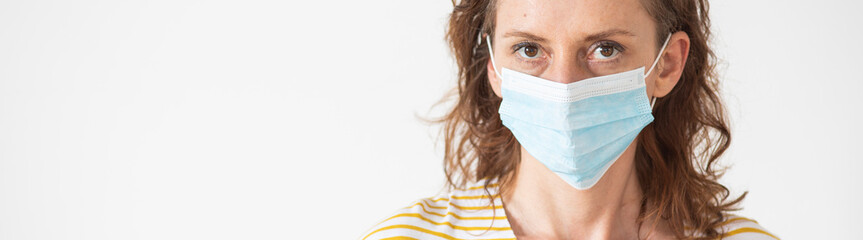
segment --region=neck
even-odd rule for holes
[[[585,190],[579,190],[571,186],[522,149],[522,159],[512,184],[502,197],[506,213],[514,232],[519,239],[636,239],[639,233],[636,221],[640,209],[642,193],[634,166],[635,143],[632,143],[593,187]]]

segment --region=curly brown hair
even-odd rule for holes
[[[670,93],[656,101],[653,113],[656,120],[645,127],[638,138],[635,160],[636,171],[643,193],[638,221],[639,225],[652,216],[654,220],[665,219],[678,238],[693,238],[696,233],[705,238],[716,238],[722,235],[717,229],[728,211],[738,210],[735,206],[745,197],[746,192],[735,198],[730,198],[730,190],[716,181],[726,169],[717,166],[716,161],[730,145],[730,133],[723,104],[718,94],[719,87],[715,68],[716,58],[709,45],[710,31],[709,6],[707,0],[642,0],[642,5],[657,23],[657,43],[662,43],[666,33],[682,31],[688,34],[691,41],[690,51],[680,80]],[[453,0],[454,9],[450,16],[446,37],[458,65],[458,84],[454,107],[437,122],[443,123],[442,132],[445,142],[444,168],[448,188],[461,188],[469,182],[484,179],[497,179],[501,192],[507,191],[520,163],[520,146],[510,131],[501,122],[498,111],[502,99],[494,93],[487,77],[486,66],[489,56],[485,43],[478,35],[494,32],[495,0]],[[486,193],[490,195],[486,181]]]

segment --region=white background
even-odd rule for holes
[[[436,128],[422,123],[416,116],[431,116],[442,111],[429,109],[455,82],[454,66],[443,37],[451,1],[192,1],[50,1],[0,1],[0,239],[355,239],[382,218],[416,199],[437,194],[443,183],[440,145],[435,145]],[[740,214],[755,219],[772,232],[785,239],[859,239],[863,197],[863,157],[859,156],[863,131],[862,20],[857,1],[807,1],[727,0],[712,2],[717,51],[723,59],[723,86],[733,120],[733,146],[723,162],[733,166],[723,181],[736,192],[751,191]]]

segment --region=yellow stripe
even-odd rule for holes
[[[752,219],[747,218],[743,217],[734,217],[736,218],[731,218],[722,222],[717,225],[717,227],[721,227],[738,220],[744,220],[756,223],[757,224],[758,222]],[[686,226],[685,225],[684,230],[691,230],[692,228],[688,226]]]
[[[759,233],[770,236],[771,237],[778,240],[779,238],[767,232],[760,229],[754,228],[745,227],[743,228],[736,229],[725,234],[721,237],[728,237],[741,233],[745,233],[749,232],[754,233]]]
[[[477,207],[471,206],[462,206],[455,204],[451,202],[448,202],[448,205],[450,205],[456,208],[464,210],[479,210],[492,209],[492,207],[488,206]],[[446,209],[449,207],[433,206],[429,205],[428,207],[435,209]],[[498,204],[493,208],[496,209],[501,209],[504,207],[500,204]]]
[[[487,195],[481,195],[477,196],[452,196],[452,199],[460,200],[479,199],[487,199],[490,197]],[[432,199],[430,200],[435,202],[445,200],[449,201],[449,198],[445,198],[441,197],[443,198]],[[494,199],[498,199],[501,197],[498,195],[494,195]]]
[[[434,231],[429,230],[415,226],[409,225],[393,225],[389,226],[375,230],[364,237],[363,240],[364,240],[373,234],[382,231],[392,229],[400,228],[409,229],[429,234],[437,236],[443,238],[451,240],[464,240],[462,239],[455,238],[446,234]],[[485,240],[515,240],[515,238],[507,238],[505,239],[482,239]]]
[[[457,238],[453,237],[442,233],[429,230],[414,226],[408,225],[391,225],[393,226],[389,226],[378,229],[370,233],[363,238],[363,240],[364,240],[373,234],[381,231],[398,228],[402,228],[409,229],[426,233],[437,236],[443,238],[452,240]]]
[[[475,187],[471,187],[464,189],[456,189],[459,190],[465,191],[469,190],[484,189],[484,186],[473,186]],[[491,188],[498,187],[498,185],[496,182],[495,184],[491,184],[487,187]]]
[[[470,227],[454,225],[449,222],[435,222],[417,213],[406,213],[404,214],[398,214],[387,219],[383,221],[385,222],[391,219],[399,217],[415,217],[435,225],[445,225],[449,226],[454,229],[469,231],[477,230],[481,230],[504,231],[511,230],[511,227]]]
[[[383,240],[418,240],[418,239],[410,237],[404,236],[399,236],[395,237],[392,237],[380,239]]]
[[[431,212],[426,209],[425,206],[424,202],[419,202],[415,204],[408,207],[406,208],[410,208],[418,205],[421,206],[423,211],[429,214],[436,215],[436,216],[445,217],[446,215],[450,215],[457,219],[464,220],[505,220],[506,218],[505,216],[493,217],[463,217],[452,212],[447,212],[446,214],[442,214],[434,212]]]
[[[731,218],[719,224],[719,226],[723,226],[735,221],[742,220],[744,220],[756,223],[757,224],[758,222],[752,219],[747,218],[743,217],[734,217],[736,218]]]
[[[487,195],[482,195],[478,196],[454,196],[451,198],[460,200],[467,199],[486,199],[490,197]],[[500,195],[496,194],[492,196],[495,199],[499,199],[500,197]]]

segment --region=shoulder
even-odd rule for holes
[[[427,198],[422,198],[399,210],[373,227],[362,236],[362,240],[392,239],[515,239],[505,215],[500,200],[496,195],[494,184],[489,188],[490,196],[484,191],[482,182],[472,184],[463,189],[457,189],[450,192]]]
[[[768,231],[760,225],[755,220],[737,215],[729,214],[721,224],[718,230],[723,234],[721,239],[730,240],[774,240],[779,239],[778,237]]]

